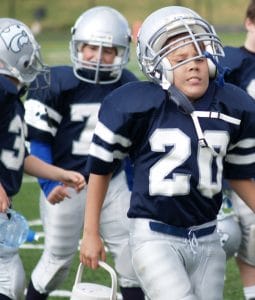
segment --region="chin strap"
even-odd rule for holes
[[[21,83],[18,87],[18,93],[19,97],[21,97],[25,95],[28,90],[28,86],[24,84],[22,85]]]
[[[194,107],[189,99],[178,89],[175,86],[171,85],[168,89],[169,97],[177,106],[182,112],[191,116],[196,132],[198,138],[199,144],[202,148],[209,148],[214,156],[217,156],[218,154],[214,149],[207,141],[201,128],[199,120],[194,108]]]

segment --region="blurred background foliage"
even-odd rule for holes
[[[210,22],[218,26],[226,26],[230,31],[242,27],[244,13],[249,1],[245,0],[171,0],[97,0],[14,0],[1,0],[1,6],[0,17],[12,17],[20,19],[31,26],[35,20],[39,18],[42,23],[44,29],[63,29],[70,28],[77,17],[85,10],[96,5],[108,5],[117,9],[125,15],[131,24],[138,20],[142,20],[153,11],[163,6],[176,5],[181,5],[189,7],[195,10]]]
[[[65,64],[70,64],[69,43],[71,37],[70,30],[78,16],[88,9],[94,6],[103,5],[111,6],[121,12],[128,20],[134,36],[141,22],[152,12],[162,7],[172,5],[182,5],[193,9],[215,26],[216,30],[224,44],[238,46],[242,44],[244,39],[245,33],[243,23],[245,13],[249,0],[150,0],[0,0],[1,4],[0,17],[10,17],[19,19],[31,27],[36,37],[42,48],[42,52],[44,60],[48,65]],[[138,68],[135,57],[135,43],[133,43],[131,49],[131,57],[129,66],[141,79],[142,76]]]

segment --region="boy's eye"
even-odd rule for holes
[[[182,58],[178,58],[176,59],[172,59],[171,62],[172,65],[175,65],[183,62],[185,60]]]
[[[112,55],[116,53],[114,49],[112,48],[103,48],[103,51],[105,54]]]
[[[107,49],[108,50],[104,50],[104,53],[108,54],[112,54],[112,51]]]

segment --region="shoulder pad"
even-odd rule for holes
[[[66,91],[74,88],[78,86],[80,80],[76,78],[73,72],[73,68],[70,66],[56,66],[51,68],[50,78],[51,86],[51,87],[56,89],[60,91]]]
[[[228,67],[233,70],[234,69],[236,69],[240,67],[244,58],[244,53],[241,47],[235,47],[225,46],[224,49],[225,57],[220,57],[219,60],[221,65],[225,67]]]
[[[220,100],[221,98],[221,102],[226,102],[227,107],[228,106],[236,109],[242,111],[246,108],[250,109],[250,110],[255,112],[254,99],[245,91],[236,85],[235,85],[231,83],[225,83],[223,88],[222,88],[217,91],[221,94],[217,96]],[[231,101],[228,100],[231,99]]]
[[[0,88],[2,91],[14,94],[18,94],[18,91],[16,86],[15,85],[10,79],[6,78],[6,76],[2,75],[0,75]]]
[[[124,85],[116,89],[105,98],[105,102],[111,101],[111,105],[113,105],[119,110],[127,112],[127,113],[140,112],[146,111],[153,108],[159,107],[166,98],[166,92],[158,85],[151,82],[145,81],[134,81],[136,82],[131,82]]]
[[[121,79],[120,77],[121,85],[122,85],[126,83],[134,81],[138,81],[138,79],[135,75],[135,74],[126,69],[123,69]]]

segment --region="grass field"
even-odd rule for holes
[[[25,216],[30,222],[30,224],[36,224],[39,219],[39,207],[38,203],[39,195],[39,189],[37,183],[33,181],[28,181],[26,176],[19,194],[13,199],[14,208]],[[224,300],[242,300],[242,289],[238,272],[233,258],[228,261],[227,268],[224,295]],[[24,265],[28,282],[33,268],[37,262],[42,252],[43,244],[43,238],[40,238],[38,242],[28,243],[24,244],[20,250],[21,257]],[[49,297],[49,300],[63,300],[70,299],[70,293],[73,286],[78,265],[79,264],[78,250],[69,275],[67,279],[52,296]],[[94,272],[88,269],[85,269],[84,274],[83,281],[94,282],[100,283],[109,286],[110,284],[109,274],[100,269]],[[31,228],[37,232],[42,232],[42,225],[31,225]],[[107,262],[112,266],[112,261],[109,256]]]
[[[70,64],[68,43],[70,38],[69,33],[57,32],[49,32],[38,36],[38,40],[42,46],[42,51],[44,59],[49,65],[56,64]],[[14,208],[24,214],[29,221],[39,220],[39,210],[38,206],[39,190],[37,183],[28,181],[26,176],[20,193],[14,198]],[[239,300],[243,299],[242,293],[242,289],[237,268],[233,259],[228,260],[224,295],[224,300]],[[31,245],[27,244],[20,250],[20,252],[26,272],[27,280],[30,278],[31,272],[42,252],[43,242],[43,238]],[[62,286],[58,289],[66,291],[66,297],[60,297],[56,295],[49,298],[51,300],[58,299],[62,300],[70,298],[70,294],[79,262],[78,251],[69,276]],[[238,46],[241,45],[244,38],[244,33],[240,32],[241,33],[220,33],[221,38],[225,44]],[[86,281],[93,281],[98,280],[100,283],[109,285],[109,276],[103,271],[99,270],[92,272],[89,270],[85,270]],[[138,68],[135,58],[135,50],[132,46],[131,59],[128,67],[135,72],[139,78],[144,78],[143,77]],[[41,225],[33,225],[31,228],[38,232],[42,231]],[[108,258],[108,262],[112,264],[111,258]]]

